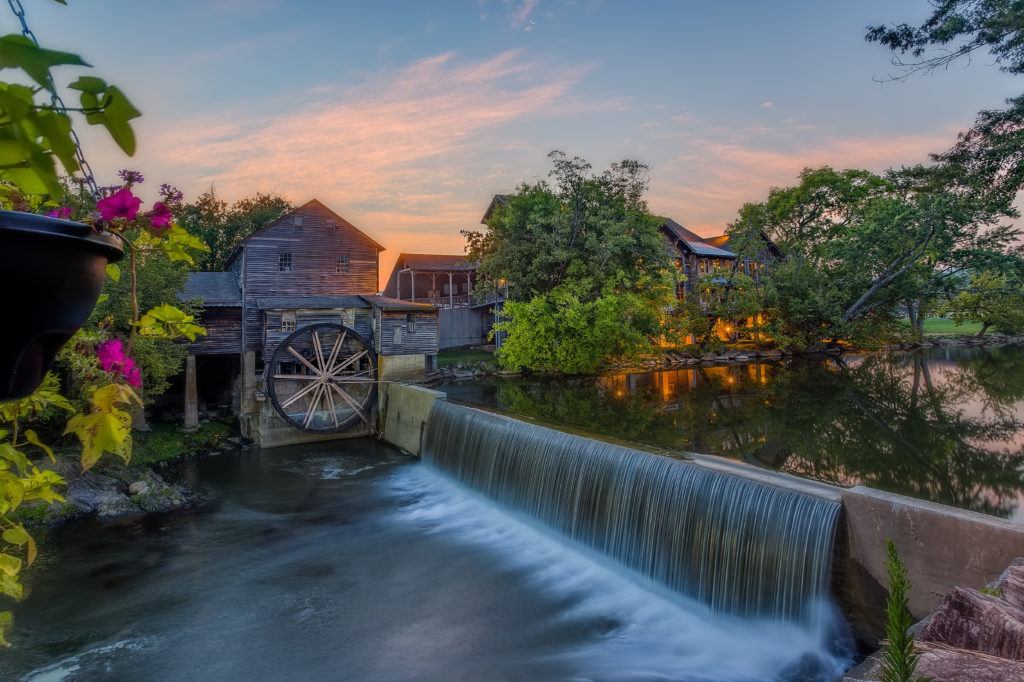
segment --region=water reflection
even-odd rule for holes
[[[451,398],[642,443],[727,456],[840,485],[860,484],[1024,521],[1024,348],[1009,346],[989,350],[948,348],[907,353],[749,364],[729,367],[704,367],[611,376],[581,381],[498,381],[445,386]]]

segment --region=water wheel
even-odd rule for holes
[[[368,341],[354,331],[339,324],[319,323],[298,328],[283,340],[274,353],[266,371],[268,395],[276,411],[295,428],[314,433],[341,432],[361,420],[370,425],[370,413],[376,398],[376,366],[374,353]]]

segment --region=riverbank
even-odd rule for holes
[[[174,468],[181,462],[233,448],[237,444],[231,441],[232,428],[228,423],[209,421],[193,432],[186,432],[180,425],[164,422],[153,422],[150,432],[136,432],[132,458],[127,466],[112,458],[108,458],[88,472],[83,473],[75,451],[58,454],[56,462],[46,462],[41,466],[60,474],[68,484],[63,492],[64,501],[23,506],[18,516],[22,523],[34,528],[56,528],[73,521],[94,517],[104,522],[153,513],[165,513],[191,507],[201,498],[175,474]]]

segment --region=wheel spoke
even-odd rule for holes
[[[324,371],[330,371],[333,367],[339,352],[341,349],[347,334],[347,330],[342,330],[342,332],[336,339]]]
[[[320,378],[314,375],[292,374],[276,374],[273,377],[274,379],[289,380],[314,381]]]
[[[367,354],[367,350],[364,350],[350,357],[331,371],[327,373],[328,378],[331,378],[335,376],[351,364]]]
[[[360,417],[365,423],[369,421],[353,398],[344,390],[333,382],[328,382],[328,386],[336,391]]]
[[[302,363],[310,369],[319,376],[323,374],[323,371],[317,368],[293,348],[290,346],[286,349]]]
[[[294,394],[285,401],[281,403],[281,408],[286,408],[312,391],[320,385],[318,382],[307,386]]]
[[[312,333],[312,337],[314,349],[321,372],[326,371],[326,366],[324,360],[321,343],[318,331],[314,329]]]
[[[307,429],[314,414],[321,401],[322,393],[324,389],[323,384],[318,384],[314,393],[314,397],[311,399],[309,407],[307,411],[303,425]]]
[[[330,414],[336,428],[339,426],[336,410],[337,410],[336,405],[334,401],[332,391],[325,389],[324,393],[327,399],[330,410]]]

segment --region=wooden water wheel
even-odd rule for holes
[[[376,366],[374,353],[370,343],[356,332],[339,324],[319,323],[297,329],[284,339],[275,351],[266,371],[268,394],[276,411],[294,427],[312,433],[342,432],[360,420],[370,425],[370,415],[376,396]]]

